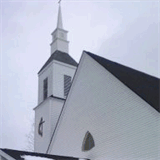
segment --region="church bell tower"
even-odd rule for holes
[[[63,28],[61,8],[61,4],[59,2],[59,5],[57,25],[56,29],[52,32],[52,41],[50,45],[51,47],[51,54],[47,61],[46,62],[42,67],[38,73],[38,105],[34,108],[35,112],[35,125],[34,148],[35,152],[47,153],[46,152],[47,150],[58,121],[63,105],[68,94],[72,81],[74,75],[77,67],[77,63],[68,53],[68,48],[69,43],[67,39],[67,35],[68,31],[64,30]]]

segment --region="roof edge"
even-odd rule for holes
[[[54,60],[61,61],[59,62],[65,63],[69,65],[77,67],[78,65],[78,64],[68,53],[57,50],[52,54],[51,55],[39,71],[38,74],[47,66]]]
[[[137,70],[130,67],[125,66],[116,62],[111,61],[102,57],[96,55],[87,51],[82,51],[87,54],[107,70],[113,75],[120,81],[146,102],[153,108],[160,113],[160,80],[159,78],[148,74]]]

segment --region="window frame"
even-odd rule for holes
[[[44,79],[43,82],[43,100],[47,99],[48,95],[48,77]]]
[[[72,77],[68,75],[64,75],[64,97],[67,97],[72,83]]]
[[[89,131],[87,131],[83,140],[82,147],[82,151],[85,151],[83,152],[88,151],[95,147],[95,143],[93,137]],[[89,143],[89,146],[85,146],[88,144]],[[88,141],[89,139],[89,142]],[[88,148],[87,149],[87,147],[88,147]]]

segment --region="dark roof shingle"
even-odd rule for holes
[[[55,60],[68,64],[75,66],[77,66],[78,65],[76,61],[67,53],[63,52],[57,50],[57,51],[54,52],[49,58],[43,66],[38,73],[39,73],[50,63],[54,60]]]

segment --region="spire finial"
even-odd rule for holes
[[[58,15],[57,28],[59,28],[63,29],[62,19],[61,8],[60,4],[61,0],[58,1],[59,5],[59,8]]]

